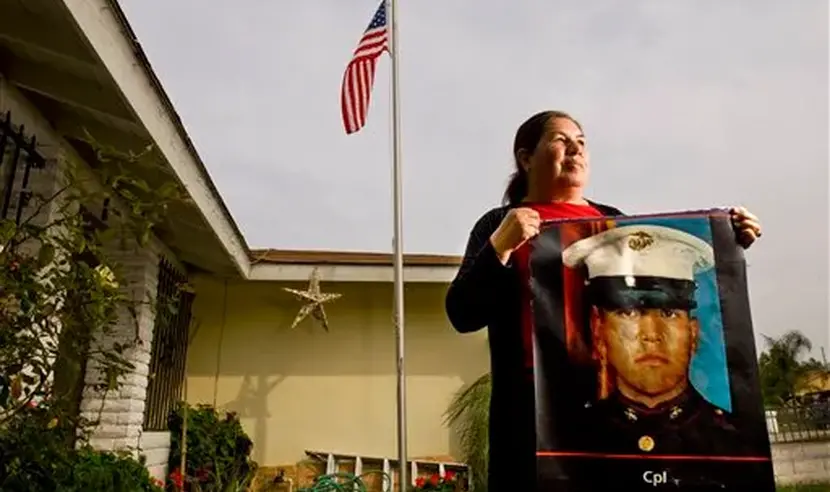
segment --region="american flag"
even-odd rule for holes
[[[355,133],[365,125],[374,79],[377,60],[384,51],[388,51],[388,38],[386,2],[382,0],[369,25],[363,34],[344,74],[341,91],[341,107],[343,123],[347,134]]]

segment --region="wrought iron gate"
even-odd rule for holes
[[[29,187],[32,169],[38,170],[45,168],[45,159],[38,153],[36,139],[34,135],[27,139],[22,125],[15,129],[11,122],[11,112],[6,112],[0,119],[0,218],[5,219],[9,217],[10,212],[14,209],[16,224],[20,223],[24,209],[31,199],[33,195]],[[16,204],[14,194],[15,188],[20,190],[16,198]],[[20,178],[18,187],[18,177]]]

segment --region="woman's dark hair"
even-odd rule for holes
[[[513,153],[516,167],[516,171],[512,174],[503,197],[504,205],[515,205],[521,202],[526,196],[528,192],[528,178],[527,173],[520,163],[519,156],[520,151],[533,152],[544,134],[548,124],[552,119],[564,118],[570,120],[581,129],[581,125],[574,118],[562,111],[549,110],[537,113],[529,118],[519,126],[514,139]]]

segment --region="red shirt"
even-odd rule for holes
[[[532,300],[530,289],[530,267],[529,263],[532,244],[527,242],[513,253],[512,258],[518,269],[521,281],[521,291],[522,313],[521,326],[526,368],[533,368],[533,332],[534,322],[531,304]],[[520,206],[533,209],[538,212],[542,221],[562,219],[572,219],[596,217],[598,218],[604,216],[599,210],[590,205],[582,205],[563,203],[554,203],[534,204],[528,203]]]

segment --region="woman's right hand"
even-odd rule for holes
[[[537,211],[529,208],[515,208],[510,210],[500,224],[496,231],[490,236],[490,241],[502,264],[506,265],[510,258],[511,254],[528,240],[538,235],[540,229],[541,221],[540,217]]]

